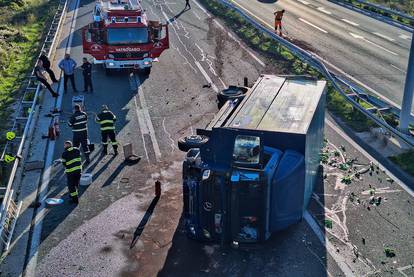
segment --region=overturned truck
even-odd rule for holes
[[[317,178],[319,163],[319,154],[323,143],[326,82],[302,76],[283,76],[261,75],[252,88],[240,87],[232,87],[218,95],[221,108],[218,113],[206,128],[197,130],[197,135],[188,136],[180,139],[178,143],[181,150],[187,152],[183,165],[183,192],[185,228],[189,237],[197,240],[239,244],[266,241],[272,233],[285,228],[301,220],[312,194]]]

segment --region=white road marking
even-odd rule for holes
[[[348,277],[355,276],[355,275],[352,270],[346,262],[344,258],[337,253],[335,248],[331,243],[326,237],[322,231],[318,224],[309,212],[306,210],[303,217],[316,235],[321,243],[324,245],[331,256],[335,261],[344,274]]]
[[[398,67],[392,64],[390,64],[390,66],[405,74],[406,74],[406,70],[405,72],[403,69],[401,69]]]
[[[142,114],[137,102],[137,99],[136,94],[133,99],[134,99],[135,110],[138,118],[138,123],[140,128],[142,141],[143,141],[143,146],[146,157],[147,162],[150,163],[148,152],[146,148],[144,134],[148,134],[149,132],[149,131],[143,119],[144,117]]]
[[[155,132],[149,112],[149,111],[145,98],[144,92],[138,76],[136,76],[136,79],[138,90],[137,92],[141,106],[142,109],[137,110],[137,114],[139,122],[140,127],[142,134],[149,134],[153,147],[155,155],[157,162],[161,160],[161,153],[156,136]],[[134,99],[136,107],[137,109],[137,104],[135,99]],[[143,143],[145,144],[145,140]]]
[[[358,39],[360,39],[385,51],[393,55],[398,56],[398,54],[379,45],[373,42],[372,42],[369,40],[360,35],[355,34],[350,32],[350,35],[355,38]]]
[[[322,12],[326,14],[330,15],[333,14],[329,11],[324,9],[324,7],[318,7],[317,9]]]
[[[407,40],[411,38],[410,36],[404,34],[400,34],[399,37],[400,38]]]
[[[39,190],[38,200],[41,206],[37,208],[35,217],[33,220],[33,228],[31,241],[29,250],[28,263],[26,267],[25,271],[23,275],[28,277],[35,276],[37,264],[38,256],[38,248],[40,244],[43,222],[46,212],[46,205],[44,201],[46,199],[48,191],[48,187],[51,179],[51,174],[53,162],[53,158],[56,140],[48,141],[47,152],[44,167],[44,171],[42,175],[41,184]],[[73,39],[74,29],[75,31],[76,22],[80,0],[77,0],[75,3],[73,18],[71,24],[70,33],[68,43],[66,47],[66,53],[70,53],[71,44]],[[62,100],[63,96],[63,86],[61,81],[60,91],[59,92],[60,96],[58,99],[56,107],[60,110]]]
[[[324,33],[328,33],[327,31],[317,26],[302,18],[298,18],[299,20],[315,28]]]
[[[228,36],[238,43],[243,50],[244,50],[254,59],[262,66],[264,67],[266,66],[264,62],[258,58],[255,54],[244,46],[241,42],[241,41],[236,38],[229,32],[228,31]],[[257,17],[249,11],[237,3],[232,1],[232,2],[240,7],[260,21],[267,26],[271,28],[273,28],[272,26],[264,21]],[[212,16],[206,11],[201,6],[197,1],[193,0],[206,14],[209,18],[210,17]],[[221,29],[225,29],[224,28],[215,18],[213,21],[213,22],[218,25]]]
[[[374,32],[372,33],[380,37],[390,41],[392,42],[396,40],[387,36],[377,32]]]
[[[309,5],[310,3],[304,0],[297,0],[300,2],[305,5]]]
[[[359,26],[359,24],[348,20],[346,19],[340,19],[343,21],[351,25],[355,26]]]
[[[196,66],[197,66],[204,77],[211,86],[213,90],[217,93],[219,92],[218,88],[217,87],[213,82],[207,73],[198,61],[195,61]]]

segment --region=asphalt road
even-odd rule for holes
[[[252,15],[261,23],[273,28],[274,20],[273,11],[285,8],[284,27],[288,38],[292,38],[305,42],[309,51],[316,53],[325,61],[327,66],[332,69],[332,65],[341,70],[340,75],[344,72],[369,87],[396,104],[401,105],[411,39],[411,33],[401,29],[327,1],[319,0],[292,0],[270,1],[231,0],[231,1]],[[339,71],[333,68],[334,73]]]
[[[350,266],[355,275],[384,271],[380,266],[382,259],[372,259],[372,253],[361,246],[361,260],[354,261],[353,239],[360,240],[359,233],[349,226],[349,244],[333,241],[340,251],[328,252],[306,220],[273,236],[269,242],[251,249],[236,250],[216,245],[207,245],[188,240],[184,234],[180,220],[182,207],[181,184],[181,163],[185,154],[176,149],[176,140],[182,135],[194,133],[195,128],[204,127],[217,111],[216,92],[230,84],[239,84],[246,75],[252,83],[262,73],[275,73],[278,69],[268,65],[263,67],[262,57],[256,56],[236,41],[193,1],[191,10],[182,12],[184,4],[155,0],[144,0],[143,4],[150,18],[170,21],[171,48],[163,54],[148,78],[133,72],[120,72],[108,77],[98,65],[93,69],[94,94],[84,94],[91,142],[99,144],[100,138],[98,126],[93,122],[94,116],[102,104],[108,104],[118,118],[116,126],[120,144],[132,143],[134,152],[142,157],[139,163],[132,165],[123,164],[123,155],[99,157],[99,147],[92,156],[92,162],[87,171],[93,173],[93,184],[81,189],[80,203],[76,206],[70,203],[66,187],[66,180],[60,166],[54,168],[48,192],[49,197],[63,197],[65,204],[47,208],[44,214],[36,276],[192,276],[344,276],[330,252]],[[75,31],[71,47],[71,55],[79,64],[83,56],[79,29],[90,22],[94,1],[81,1],[77,16]],[[63,100],[63,115],[61,119],[61,134],[56,145],[54,158],[60,158],[64,141],[71,138],[71,131],[66,125],[71,109],[71,101],[74,94],[70,88]],[[332,200],[324,199],[334,194],[340,197],[348,194],[347,190],[336,191],[334,175],[323,181],[322,175],[318,190],[319,200],[332,210],[342,198]],[[412,252],[412,244],[395,241],[400,234],[409,239],[407,232],[412,229],[412,220],[408,218],[403,220],[408,229],[400,228],[395,236],[389,237],[386,243],[397,249],[398,256]],[[325,136],[336,145],[343,143],[343,139],[333,128],[327,127]],[[326,209],[315,204],[312,208],[312,213],[323,225]],[[154,180],[161,180],[163,193],[159,200],[154,198]],[[409,266],[409,258],[398,260],[394,269]],[[349,216],[346,222],[344,218],[338,226],[348,226],[353,224],[355,216]],[[373,250],[375,255],[381,255],[381,242],[376,241]],[[370,232],[379,221],[371,222],[360,232]],[[362,155],[350,145],[346,144],[347,149],[356,157]],[[411,201],[411,197],[402,191],[395,195]],[[404,201],[401,210],[400,218],[409,211]],[[81,88],[81,75],[79,70],[76,74],[77,85]],[[365,264],[367,257],[373,263]],[[341,238],[342,233],[333,233]],[[387,266],[394,261],[386,261]]]
[[[181,162],[184,155],[176,149],[176,141],[181,135],[194,133],[195,128],[205,126],[217,111],[216,91],[225,88],[229,84],[241,83],[246,75],[253,83],[261,72],[271,72],[272,68],[265,68],[225,32],[194,3],[191,10],[182,12],[183,4],[167,3],[163,1],[142,1],[150,19],[170,20],[171,49],[165,52],[146,79],[139,73],[120,72],[107,77],[98,65],[93,69],[95,94],[84,94],[91,141],[98,144],[100,139],[98,126],[93,122],[94,114],[102,104],[108,104],[118,118],[117,127],[118,137],[121,144],[132,143],[136,154],[143,157],[136,165],[124,165],[122,155],[99,158],[98,150],[92,156],[92,162],[87,171],[93,173],[93,184],[81,190],[80,204],[76,206],[70,203],[65,185],[65,178],[61,167],[56,167],[49,188],[49,195],[64,198],[65,204],[47,209],[44,219],[36,276],[153,276],[158,273],[169,276],[197,276],[201,274],[255,274],[265,269],[268,275],[293,276],[341,276],[340,270],[306,222],[302,222],[293,228],[276,236],[262,251],[242,252],[218,249],[224,263],[217,267],[209,262],[218,246],[206,246],[189,240],[183,236],[179,222],[181,214]],[[79,64],[83,56],[79,29],[90,21],[93,1],[81,1],[71,51],[72,56]],[[55,150],[54,158],[60,158],[63,141],[71,137],[71,131],[66,125],[71,109],[71,99],[74,94],[70,87],[63,101],[62,132]],[[158,179],[163,183],[163,195],[157,204],[153,198],[153,183]],[[175,253],[188,248],[187,255],[179,258],[180,265],[177,270]],[[81,74],[77,72],[78,89],[81,84]]]

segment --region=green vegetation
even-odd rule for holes
[[[409,174],[413,176],[414,176],[414,150],[410,150],[410,151],[394,156],[390,157],[390,160],[394,162],[396,164],[402,169]]]
[[[368,2],[386,7],[399,12],[405,13],[409,15],[414,16],[414,0],[368,0]],[[385,12],[374,7],[369,6],[352,0],[345,0],[344,2],[350,3],[352,5],[358,8],[366,10],[377,13],[384,16],[389,17],[395,20],[403,23],[409,25],[414,26],[414,22],[408,20],[404,18],[390,14],[389,12]]]
[[[3,134],[7,126],[3,123],[9,121],[7,120],[11,113],[10,106],[20,95],[19,90],[25,77],[34,65],[44,33],[48,24],[52,18],[58,5],[58,0],[0,0],[0,119],[2,123],[0,126],[0,134]]]

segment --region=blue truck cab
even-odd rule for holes
[[[319,167],[319,154],[323,143],[326,82],[302,76],[285,76],[261,75],[252,88],[245,89],[244,97],[229,98],[206,128],[197,130],[197,134],[185,138],[181,143],[187,143],[187,151],[182,170],[184,207],[183,212],[186,231],[189,237],[198,240],[237,244],[253,243],[267,240],[271,234],[300,221],[311,197],[316,180]]]

